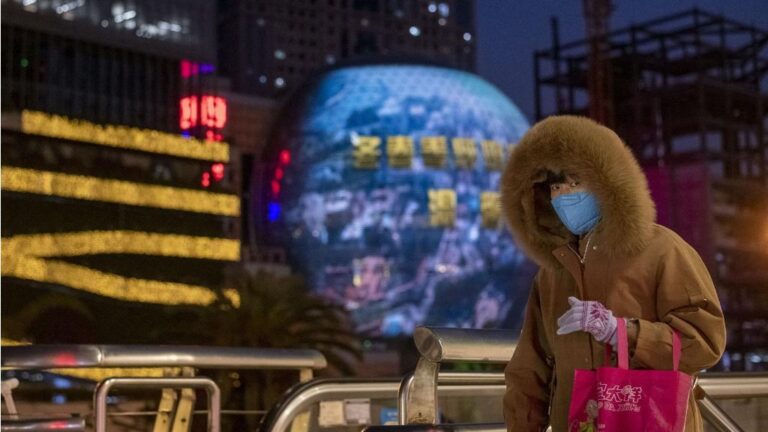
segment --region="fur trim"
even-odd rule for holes
[[[631,152],[613,131],[585,117],[569,116],[554,116],[543,120],[530,129],[512,151],[501,179],[501,194],[502,208],[508,225],[518,245],[539,265],[552,268],[559,265],[551,251],[575,239],[560,221],[550,203],[549,191],[543,182],[546,170],[557,172],[563,171],[577,176],[596,196],[601,206],[602,218],[596,229],[595,235],[604,251],[610,254],[633,254],[643,249],[651,237],[656,215],[655,207],[650,195],[646,178]]]

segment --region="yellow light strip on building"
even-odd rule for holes
[[[106,146],[195,159],[222,162],[229,162],[229,147],[227,143],[184,138],[178,135],[151,130],[109,125],[104,126],[85,121],[34,111],[24,110],[21,116],[21,128],[24,133],[71,140]]]
[[[29,342],[14,340],[15,339],[2,338],[0,342],[2,346],[17,346],[30,345],[30,343]]]
[[[123,204],[229,216],[240,216],[240,201],[238,195],[216,193],[114,180],[11,167],[2,167],[2,190],[31,193],[96,201],[110,202]]]
[[[165,369],[161,368],[65,368],[61,369],[52,369],[47,371],[51,373],[90,380],[99,382],[108,378],[117,377],[153,377],[174,376],[173,373],[180,374],[181,368],[169,368]],[[163,374],[167,371],[169,374]]]
[[[26,256],[18,256],[2,254],[2,275],[40,282],[57,284],[99,295],[126,301],[171,305],[191,305],[206,306],[216,301],[216,294],[208,288],[200,286],[125,277],[107,273],[72,264]],[[240,299],[236,291],[224,294],[238,307]]]
[[[38,257],[73,256],[104,254],[133,254],[233,261],[240,260],[240,244],[238,240],[155,233],[126,231],[88,231],[72,233],[19,235],[2,239],[2,254]]]

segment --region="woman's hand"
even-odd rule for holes
[[[616,348],[617,340],[617,320],[611,311],[603,306],[600,302],[594,301],[582,301],[574,297],[569,297],[568,300],[571,308],[559,318],[557,322],[558,326],[557,335],[563,335],[578,331],[582,331],[590,333],[598,341],[604,343],[609,343]]]

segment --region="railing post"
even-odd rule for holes
[[[437,393],[437,382],[440,364],[422,357],[418,361],[413,377],[413,380],[407,384],[412,384],[413,390],[407,390],[406,398],[407,398],[406,424],[433,424],[437,423],[438,414]]]
[[[400,384],[398,391],[398,425],[406,425],[408,422],[408,402],[414,379],[414,373],[410,372],[405,375]]]
[[[145,388],[155,388],[159,386],[165,388],[203,388],[207,391],[209,410],[207,431],[212,432],[220,432],[221,402],[221,394],[218,386],[212,379],[199,377],[200,378],[109,378],[99,383],[94,394],[94,422],[95,432],[106,432],[107,414],[107,397],[110,391],[114,387]]]

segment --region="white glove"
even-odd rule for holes
[[[604,343],[610,343],[615,349],[617,342],[617,321],[612,312],[604,307],[600,302],[594,301],[582,301],[574,297],[569,297],[568,300],[571,308],[559,318],[557,322],[558,326],[557,335],[563,335],[578,331],[582,331],[590,333],[598,341]]]

